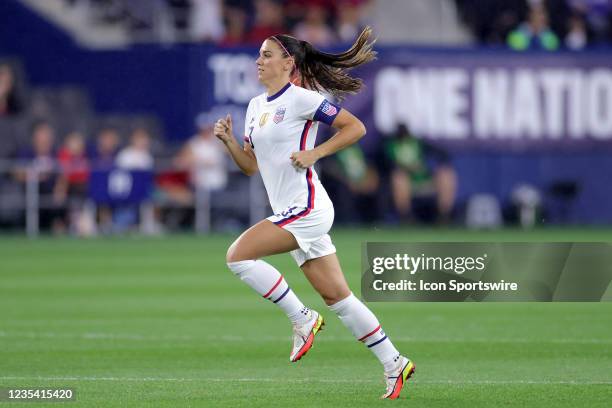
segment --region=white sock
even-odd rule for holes
[[[375,315],[358,299],[351,293],[348,297],[328,307],[336,314],[342,322],[352,333],[358,340],[363,342],[375,355],[384,366],[385,371],[390,371],[396,366],[399,353],[382,329]]]
[[[234,274],[258,293],[278,306],[285,312],[292,323],[297,324],[302,324],[307,322],[310,318],[309,309],[305,307],[288,285],[283,276],[274,267],[262,260],[244,260],[246,261],[230,262],[227,265]]]

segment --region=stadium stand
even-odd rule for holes
[[[35,121],[48,120],[55,132],[54,150],[58,150],[72,131],[84,135],[89,156],[95,151],[96,135],[105,127],[118,130],[121,148],[127,144],[131,131],[142,126],[152,136],[151,149],[156,166],[153,192],[149,198],[159,208],[160,218],[169,228],[235,229],[264,217],[269,212],[260,181],[241,176],[234,165],[228,163],[229,181],[227,187],[213,194],[195,191],[187,173],[175,165],[184,141],[194,133],[194,118],[215,106],[215,115],[231,112],[239,123],[247,100],[259,90],[247,75],[252,63],[250,54],[264,37],[279,32],[290,32],[332,50],[343,43],[350,42],[364,25],[374,24],[384,58],[412,54],[411,60],[428,68],[432,60],[427,57],[432,51],[443,65],[452,60],[435,53],[442,46],[463,57],[466,46],[475,47],[477,59],[517,44],[532,44],[522,29],[535,10],[544,16],[560,51],[602,49],[603,53],[575,54],[592,56],[593,61],[605,61],[611,37],[611,9],[589,0],[490,0],[443,0],[385,1],[385,7],[372,0],[311,1],[297,0],[156,0],[151,2],[118,0],[8,0],[2,4],[4,19],[0,29],[0,65],[10,69],[11,108],[6,110],[0,85],[0,225],[36,229],[27,208],[56,205],[46,197],[35,198],[39,204],[28,203],[27,188],[15,181],[12,161],[30,147],[30,130]],[[456,160],[458,188],[454,222],[462,222],[470,197],[488,193],[504,207],[505,222],[516,222],[511,194],[524,178],[541,191],[543,214],[550,210],[550,223],[599,222],[605,218],[602,205],[608,198],[598,191],[592,177],[598,170],[585,168],[584,163],[603,163],[606,149],[595,152],[586,145],[572,155],[574,174],[555,174],[551,169],[564,161],[567,151],[547,151],[530,156],[520,146],[511,153],[466,151],[445,144]],[[382,176],[377,190],[390,195],[389,175],[377,147],[386,132],[369,124],[371,136],[364,144],[364,165]],[[379,200],[367,221],[381,219],[392,224],[399,219],[390,200]],[[178,183],[187,194],[176,200],[168,196],[168,180]],[[31,28],[18,39],[9,40],[11,30],[24,26]],[[574,185],[573,194],[560,193],[559,185]],[[224,94],[217,85],[226,79],[230,91]],[[220,55],[229,63],[213,65],[213,59]],[[493,165],[489,178],[479,168]],[[360,216],[348,217],[347,224],[359,221]],[[376,83],[367,82],[368,87],[376,93]],[[46,45],[32,46],[44,37]],[[406,45],[434,45],[426,49]],[[579,66],[568,56],[569,67]],[[349,190],[345,199],[350,203],[353,198]],[[467,176],[471,185],[461,184]],[[538,53],[526,57],[538,60]]]

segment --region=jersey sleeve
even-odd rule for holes
[[[341,108],[337,105],[329,101],[323,96],[316,92],[306,90],[302,92],[296,100],[297,115],[307,120],[312,120],[322,122],[331,125],[340,111]]]
[[[252,113],[253,115],[252,109],[252,105],[253,105],[252,101],[251,101],[248,106],[246,111],[244,123],[244,127],[243,140],[244,143],[248,143],[253,147],[254,147],[250,136],[251,136],[251,129],[253,125],[253,121],[251,119]]]
[[[248,136],[250,131],[249,128],[253,124],[251,123],[252,107],[253,103],[250,101],[246,110],[244,122],[244,131],[243,135],[244,137]]]

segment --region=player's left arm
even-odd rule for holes
[[[299,168],[307,168],[312,166],[320,159],[335,153],[342,149],[355,143],[366,134],[366,129],[363,123],[356,117],[347,110],[343,108],[339,112],[332,123],[332,127],[338,130],[330,139],[311,150],[300,151],[292,153],[291,158],[293,165]]]

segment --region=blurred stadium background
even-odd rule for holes
[[[337,225],[443,224],[482,228],[576,225],[600,226],[612,223],[612,190],[606,187],[605,177],[612,172],[612,108],[611,3],[599,0],[511,1],[446,0],[376,1],[354,0],[332,1],[77,0],[21,1],[2,1],[0,33],[0,198],[0,231],[65,234],[81,236],[139,231],[148,235],[183,231],[238,231],[269,214],[261,181],[241,176],[209,131],[215,119],[230,112],[234,116],[236,136],[240,139],[245,108],[250,98],[262,90],[254,77],[253,59],[262,40],[277,32],[291,32],[331,51],[346,47],[364,25],[371,24],[378,38],[379,61],[356,71],[366,82],[366,91],[344,103],[366,123],[369,132],[361,145],[319,163],[319,171],[337,207]],[[330,135],[321,131],[319,142]]]
[[[378,39],[379,60],[354,72],[365,80],[365,91],[343,103],[366,123],[368,133],[361,143],[317,164],[319,173],[337,209],[333,235],[350,285],[359,287],[360,241],[610,241],[612,217],[612,189],[607,185],[612,166],[612,1],[600,0],[0,0],[0,286],[0,386],[75,386],[85,406],[263,405],[312,406],[313,388],[321,405],[373,406],[380,389],[376,362],[365,355],[336,321],[329,325],[314,353],[293,371],[285,366],[289,332],[280,331],[282,317],[237,282],[224,265],[223,251],[241,230],[271,213],[260,178],[242,176],[210,131],[214,119],[232,113],[239,140],[248,99],[263,91],[255,79],[254,59],[262,39],[286,31],[332,52],[347,47],[364,25],[371,25]],[[611,394],[611,304],[378,304],[370,304],[398,345],[420,363],[411,397],[428,406],[608,406]],[[276,256],[271,261],[287,274],[292,286],[311,306],[325,308],[287,256]],[[319,142],[331,135],[322,129]]]

